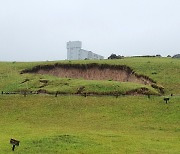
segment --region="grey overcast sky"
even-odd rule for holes
[[[112,53],[126,56],[139,55],[151,55],[160,54],[164,56],[180,53],[180,0],[0,0],[0,61],[32,61],[55,60],[66,59],[66,42],[78,40],[82,42],[83,49],[89,50],[104,56],[106,58]]]

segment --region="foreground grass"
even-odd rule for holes
[[[4,154],[11,153],[11,146],[9,143],[10,138],[15,138],[20,140],[20,146],[15,149],[15,153],[97,153],[175,153],[179,154],[180,150],[179,146],[180,142],[180,121],[179,123],[180,116],[179,107],[180,97],[172,97],[169,104],[165,104],[163,101],[163,97],[151,97],[149,100],[147,97],[139,96],[134,97],[130,96],[126,97],[92,97],[70,96],[61,96],[55,97],[47,95],[29,95],[26,97],[19,95],[1,95],[0,98],[0,153]]]

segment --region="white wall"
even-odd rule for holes
[[[87,51],[83,49],[81,49],[82,45],[83,44],[79,41],[71,41],[67,42],[67,59],[70,60],[77,60],[92,59],[104,59],[104,57],[96,54],[90,51]]]
[[[81,50],[82,44],[80,41],[70,41],[68,42],[67,43],[67,59],[69,60],[78,59],[79,50]]]

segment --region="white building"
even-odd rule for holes
[[[79,41],[71,41],[67,42],[67,59],[70,60],[77,60],[92,59],[104,59],[104,57],[94,53],[93,52],[81,49],[82,47],[82,43]]]

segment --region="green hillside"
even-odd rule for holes
[[[133,91],[144,88],[149,90],[144,94],[159,94],[159,92],[155,89],[150,86],[134,83],[129,83],[125,82],[121,83],[116,81],[104,80],[104,81],[76,79],[59,78],[54,76],[49,75],[27,74],[19,74],[23,70],[32,68],[37,65],[52,65],[56,63],[63,64],[88,64],[93,63],[115,65],[125,65],[133,69],[136,73],[147,76],[157,82],[158,85],[164,87],[165,94],[180,94],[180,84],[179,80],[180,70],[180,63],[179,59],[165,58],[126,58],[118,60],[93,60],[71,61],[67,61],[45,62],[24,63],[14,62],[0,62],[0,79],[1,83],[0,87],[1,91],[8,92],[31,91],[35,92],[42,89],[51,93],[57,93],[55,92],[73,94],[77,93],[78,89],[81,87],[86,87],[86,93],[113,94],[111,93],[125,94],[129,91]],[[43,81],[47,80],[48,84],[44,85]]]
[[[0,62],[0,90],[4,92],[0,96],[0,154],[4,154],[15,153],[22,154],[26,153],[31,154],[57,154],[61,153],[66,154],[94,154],[105,153],[110,154],[125,153],[129,154],[136,153],[150,154],[154,153],[161,154],[180,154],[180,121],[180,62],[178,59],[164,58],[126,58],[118,60],[103,60],[97,61],[93,60],[75,61],[36,62]],[[137,74],[146,76],[152,79],[160,86],[164,87],[165,94],[161,94],[158,90],[148,85],[140,84],[129,82],[121,82],[110,80],[90,80],[66,78],[60,78],[55,76],[30,73],[20,74],[23,70],[32,68],[38,65],[42,66],[47,65],[54,65],[55,63],[62,64],[91,64],[93,63],[113,65],[125,65],[133,69]],[[86,87],[84,92],[94,93],[95,95],[85,97],[80,95],[73,95],[82,87]],[[12,137],[20,141],[20,146],[15,148],[14,152],[11,151],[12,146],[9,142]],[[137,91],[143,89],[147,89],[145,95],[137,95],[133,96],[122,94],[128,94],[127,92]],[[32,92],[25,97],[20,93],[25,91]],[[171,98],[167,104],[164,101],[165,96]],[[55,94],[57,91],[63,95],[54,96],[48,94]],[[45,90],[44,93],[36,94],[37,90]],[[109,95],[121,94],[117,97]],[[152,94],[149,99],[146,95],[148,94]],[[15,92],[17,94],[10,94]]]

